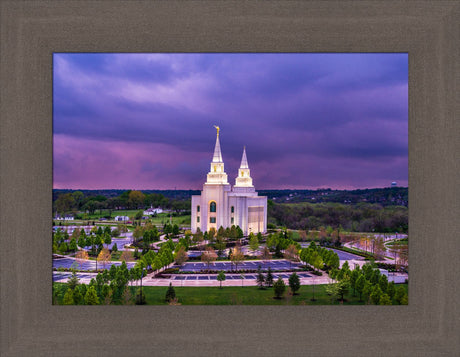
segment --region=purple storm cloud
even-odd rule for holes
[[[221,128],[220,139],[225,168],[232,185],[236,176],[244,146],[246,146],[249,165],[256,189],[304,189],[327,188],[344,189],[386,187],[394,180],[401,186],[408,185],[408,54],[86,54],[54,54],[53,112],[54,164],[54,188],[89,189],[201,189],[212,158],[215,141],[214,123]]]

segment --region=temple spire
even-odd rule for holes
[[[219,132],[220,128],[219,127],[214,125],[214,126],[217,130],[217,134],[215,148],[212,162],[223,162],[222,157],[220,145],[219,136]]]
[[[240,169],[247,169],[249,168],[248,165],[246,153],[245,146],[244,147],[241,163],[240,165]]]
[[[238,175],[235,180],[235,184],[234,188],[245,188],[245,192],[248,192],[247,189],[254,189],[251,176],[250,175],[250,170],[248,164],[245,147],[244,146],[242,158],[239,170],[238,171]]]

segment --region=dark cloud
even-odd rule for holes
[[[215,140],[214,123],[221,127],[221,142],[226,169],[232,184],[240,161],[243,145],[247,146],[249,164],[256,184],[261,188],[292,187],[373,187],[385,185],[395,179],[407,184],[408,99],[407,88],[407,54],[111,54],[54,54],[54,132],[56,137],[54,155],[55,187],[100,187],[109,184],[115,187],[164,188],[199,188],[205,179]],[[83,166],[81,161],[85,161],[85,179],[72,168]],[[117,147],[125,147],[131,156],[118,152]],[[104,166],[104,175],[98,174]]]

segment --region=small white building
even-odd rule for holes
[[[122,221],[128,221],[129,219],[129,217],[127,216],[116,216],[114,219],[114,220],[119,222]]]
[[[74,216],[70,215],[60,216],[61,215],[57,215],[52,219],[56,220],[65,221],[72,221],[74,220]]]
[[[143,215],[149,216],[158,214],[163,212],[163,210],[162,209],[158,207],[159,208],[154,208],[152,207],[148,209],[143,212]]]
[[[213,158],[211,164],[210,172],[207,175],[207,180],[204,184],[200,195],[193,195],[191,201],[191,229],[194,234],[199,227],[201,231],[209,231],[212,227],[217,230],[221,227],[226,228],[234,225],[240,227],[245,235],[251,233],[266,232],[267,228],[267,196],[259,196],[254,188],[246,155],[246,151],[244,147],[240,168],[233,187],[228,183],[227,175],[224,170],[224,165],[222,157],[219,139],[219,129],[217,126],[217,136]]]

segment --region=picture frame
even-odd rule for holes
[[[459,170],[455,115],[457,97],[455,80],[459,67],[459,3],[449,1],[381,2],[325,2],[321,1],[295,2],[204,1],[136,2],[123,1],[103,2],[42,1],[24,2],[5,1],[1,3],[1,84],[0,160],[1,304],[1,354],[6,356],[145,355],[223,355],[265,356],[270,354],[331,356],[408,355],[426,356],[455,355],[460,351],[455,295],[458,281],[455,264],[458,206],[455,200]],[[408,306],[136,306],[53,306],[51,302],[52,140],[52,52],[409,52],[409,161],[410,273]]]

